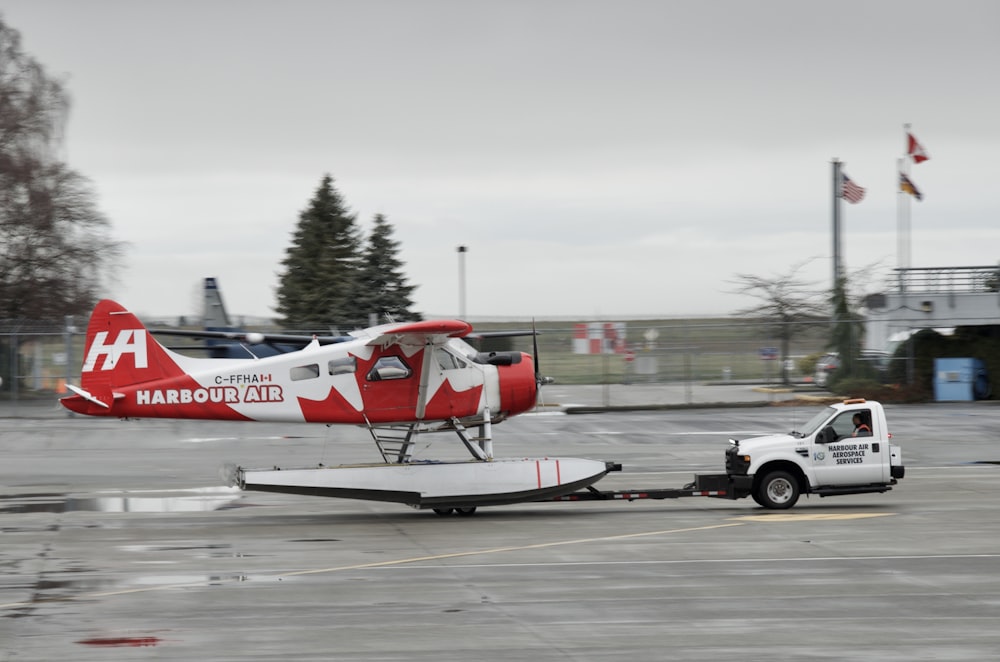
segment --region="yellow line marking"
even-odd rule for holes
[[[464,551],[342,566],[286,572],[268,576],[264,575],[250,581],[280,580],[284,578],[395,566],[432,561],[520,551],[541,549],[598,542],[603,542],[709,530],[742,526],[743,521],[703,526],[643,532],[637,533],[549,542],[526,545]],[[29,601],[0,604],[0,609],[21,608],[48,602],[65,602],[157,591],[199,587],[213,584],[239,583],[246,580],[235,578],[224,579],[220,578],[200,581],[100,592],[86,593],[74,596],[38,599]]]
[[[596,542],[602,542],[670,534],[709,530],[743,525],[740,521],[735,523],[710,525],[699,527],[665,530],[580,539],[539,543],[528,545],[505,547],[474,551],[456,552],[380,562],[367,563],[349,566],[343,566],[320,569],[297,571],[281,574],[276,577],[285,577],[327,573],[350,570],[383,567],[423,562],[483,555],[539,549]]]

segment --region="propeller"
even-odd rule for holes
[[[538,343],[537,339],[538,335],[534,318],[532,320],[532,335],[533,357],[535,371],[536,391],[536,411],[539,406],[543,407],[547,406],[544,400],[542,385],[554,383],[555,379],[552,377],[542,375],[540,369]]]
[[[532,318],[532,332],[533,354],[533,358],[535,370],[535,377],[536,383],[539,387],[545,384],[550,384],[555,382],[554,378],[542,375],[540,369],[538,343],[537,341],[538,333],[536,329],[535,320]]]
[[[535,377],[537,385],[541,385],[541,378],[539,361],[539,357],[536,326],[534,317],[532,320],[532,331],[533,353],[533,357],[535,372]]]

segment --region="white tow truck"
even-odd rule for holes
[[[882,404],[862,399],[851,399],[823,408],[798,431],[731,441],[725,455],[725,473],[696,474],[694,481],[682,487],[603,491],[592,485],[610,471],[621,471],[621,464],[574,458],[423,464],[257,470],[232,467],[228,480],[242,489],[398,502],[420,509],[432,509],[439,514],[472,515],[479,506],[503,505],[527,501],[577,501],[663,499],[699,496],[728,499],[752,498],[764,508],[785,510],[794,506],[802,494],[825,496],[887,492],[905,475],[900,446],[892,445]]]
[[[603,492],[591,487],[584,491],[559,497],[554,500],[659,499],[698,496],[733,499],[751,496],[760,506],[771,509],[788,509],[795,505],[801,494],[815,494],[822,497],[838,495],[887,492],[905,475],[901,448],[891,444],[884,409],[880,403],[861,399],[849,399],[822,409],[798,431],[739,440],[731,439],[726,455],[726,474],[696,474],[695,481],[681,488]]]
[[[891,444],[884,409],[880,403],[861,399],[849,399],[822,409],[797,432],[732,441],[726,455],[727,475],[734,486],[735,498],[749,495],[761,506],[774,509],[790,509],[802,494],[816,494],[822,497],[836,495],[883,492],[890,490],[905,474],[901,447]]]

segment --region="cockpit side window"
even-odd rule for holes
[[[412,375],[412,371],[408,365],[398,356],[393,355],[380,357],[365,378],[369,381],[382,381],[408,378]]]

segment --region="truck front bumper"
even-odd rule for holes
[[[751,492],[753,481],[753,476],[725,474],[696,474],[695,481],[689,487],[697,491],[716,491],[724,493],[725,498],[738,499],[748,496]]]

